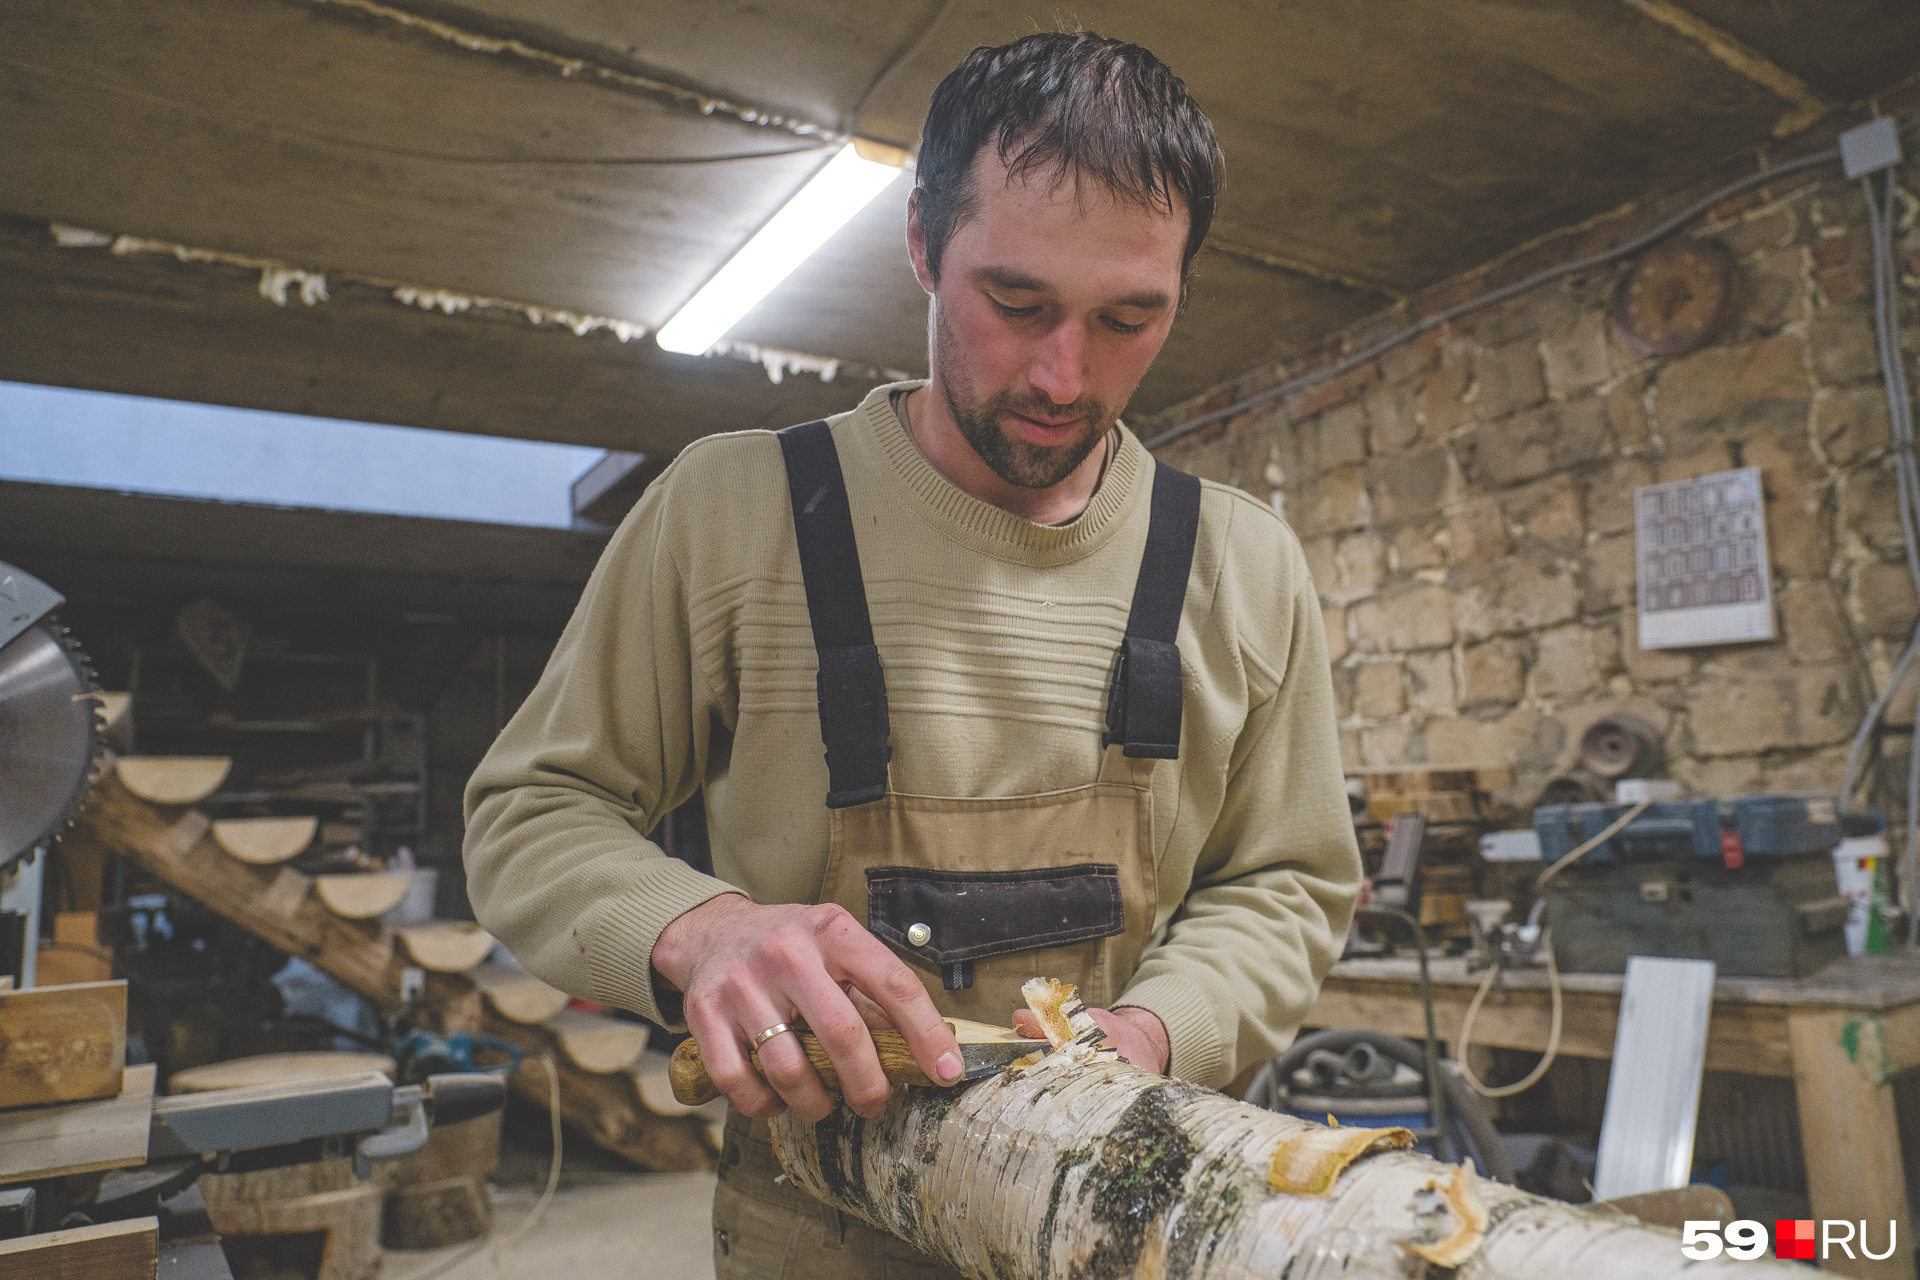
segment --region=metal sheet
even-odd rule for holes
[[[183,1154],[253,1149],[339,1135],[378,1132],[390,1124],[395,1087],[379,1072],[343,1079],[274,1084],[176,1096],[155,1100],[150,1151],[153,1159]]]
[[[1628,961],[1598,1154],[1594,1191],[1596,1201],[1686,1186],[1690,1176],[1715,971],[1712,961],[1635,957]]]

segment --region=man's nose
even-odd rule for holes
[[[1084,389],[1084,371],[1085,335],[1080,325],[1072,321],[1064,321],[1054,326],[1041,340],[1029,368],[1029,381],[1034,390],[1048,397],[1052,404],[1059,406],[1071,405],[1080,398]]]

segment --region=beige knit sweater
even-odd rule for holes
[[[736,888],[765,903],[813,901],[821,884],[828,844],[827,776],[815,702],[815,660],[779,445],[769,432],[747,432],[698,440],[653,484],[613,537],[539,683],[470,779],[465,853],[475,913],[535,974],[563,990],[674,1025],[678,1008],[661,1009],[650,974],[650,949],[668,922],[713,895]],[[1343,941],[1361,873],[1342,782],[1322,621],[1297,539],[1271,510],[1238,491],[1208,482],[1179,641],[1186,686],[1180,758],[1155,766],[1152,788],[1159,899],[1152,942],[1122,1002],[1151,1009],[1168,1027],[1173,1073],[1214,1086],[1287,1044]],[[889,701],[896,791],[995,798],[1090,784],[1098,773],[1109,673],[1126,621],[1148,522],[1153,459],[1127,431],[1090,506],[1065,526],[1040,526],[967,496],[935,471],[910,439],[885,386],[831,424],[846,480]],[[704,784],[716,879],[666,856],[643,835]]]

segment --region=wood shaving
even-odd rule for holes
[[[1456,1168],[1445,1194],[1457,1226],[1453,1235],[1432,1245],[1406,1244],[1407,1249],[1437,1266],[1456,1268],[1468,1261],[1477,1250],[1488,1226],[1488,1214],[1477,1193],[1470,1159]]]
[[[1268,1183],[1272,1190],[1294,1195],[1323,1196],[1329,1192],[1344,1169],[1361,1156],[1380,1151],[1410,1148],[1415,1144],[1412,1132],[1404,1128],[1326,1128],[1312,1127],[1286,1139],[1276,1149],[1269,1168]]]

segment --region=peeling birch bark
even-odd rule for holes
[[[1193,1084],[1158,1076],[1096,1053],[1077,1039],[1029,1067],[958,1089],[897,1088],[885,1114],[868,1122],[843,1107],[815,1126],[787,1114],[772,1122],[776,1149],[791,1181],[816,1197],[981,1280],[1082,1280],[1134,1276],[1158,1280],[1322,1280],[1406,1280],[1450,1264],[1459,1280],[1580,1280],[1801,1276],[1789,1263],[1685,1259],[1677,1234],[1645,1227],[1617,1213],[1543,1199],[1375,1140],[1243,1104]],[[1324,1170],[1329,1159],[1339,1162],[1331,1177],[1290,1181],[1289,1169]],[[1327,1186],[1318,1196],[1277,1188],[1313,1182]]]

